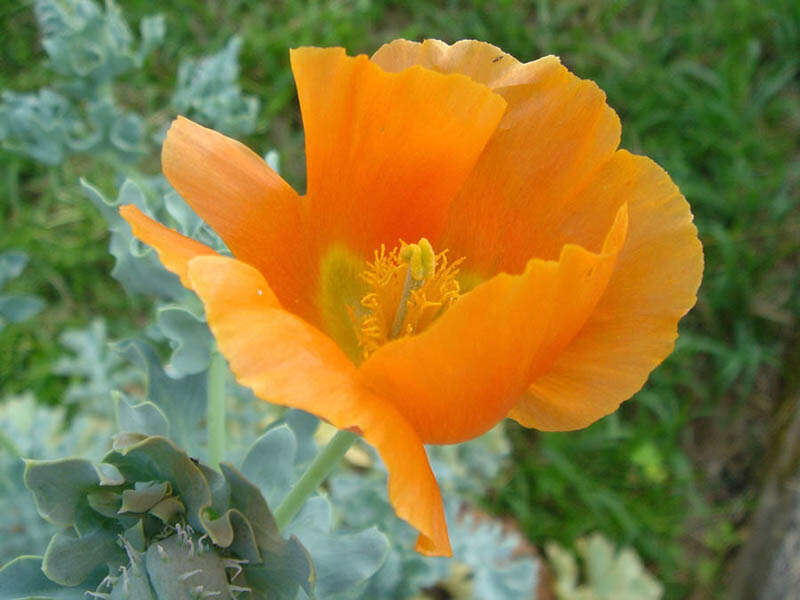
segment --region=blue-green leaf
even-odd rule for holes
[[[124,553],[117,543],[118,534],[104,529],[98,529],[80,537],[66,533],[58,533],[52,538],[43,558],[42,570],[49,579],[64,586],[75,586],[83,583],[90,574],[107,563],[119,563],[124,564],[125,557]]]
[[[120,431],[143,433],[145,434],[167,436],[169,429],[169,423],[165,414],[157,405],[149,401],[135,402],[120,392],[113,392],[116,405],[117,423]]]
[[[35,503],[41,515],[50,522],[61,527],[69,527],[74,525],[80,511],[85,505],[87,492],[99,486],[100,479],[94,466],[87,460],[72,458],[54,460],[26,460],[24,483],[34,496]]]
[[[12,561],[0,569],[0,599],[9,600],[85,600],[85,590],[77,588],[66,588],[48,579],[42,570],[42,558],[37,556],[22,556]]]
[[[277,507],[291,487],[295,479],[295,471],[294,467],[297,450],[297,444],[294,432],[288,425],[284,424],[270,429],[259,438],[255,442],[248,451],[242,463],[242,471],[246,477],[260,488],[269,505]]]
[[[171,305],[158,309],[157,314],[157,322],[161,331],[168,339],[173,350],[171,358],[165,369],[170,375],[178,377],[204,372],[209,367],[211,351],[214,345],[214,339],[205,321],[183,306]]]

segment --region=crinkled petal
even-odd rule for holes
[[[525,395],[508,415],[526,426],[544,430],[565,430],[581,428],[612,412],[641,388],[654,368],[671,353],[677,334],[677,322],[694,305],[703,270],[702,250],[689,206],[665,171],[650,159],[619,151],[608,166],[595,176],[579,201],[599,212],[611,210],[622,200],[628,203],[630,220],[628,237],[606,291],[581,331],[541,376],[535,379]]]
[[[399,238],[415,240],[423,236],[434,236],[440,231],[447,209],[504,113],[505,101],[486,87],[462,75],[445,75],[416,66],[401,73],[388,73],[364,56],[348,57],[342,48],[302,48],[291,51],[291,62],[297,86],[305,133],[310,228],[322,256],[332,244],[342,242],[352,251],[366,258],[383,243],[392,248]]]
[[[475,40],[461,40],[449,45],[439,40],[429,39],[420,42],[398,39],[384,45],[374,53],[371,60],[387,71],[399,72],[415,65],[445,73],[463,73],[472,79],[493,89],[527,82],[536,76],[536,72],[540,67],[539,61],[523,63],[492,44]]]
[[[455,443],[476,437],[504,418],[533,378],[545,369],[580,330],[601,296],[612,274],[619,250],[624,243],[627,225],[627,213],[623,206],[609,231],[601,252],[593,253],[575,245],[565,246],[558,261],[531,260],[522,275],[499,274],[463,296],[426,330],[418,335],[393,341],[376,350],[360,367],[362,382],[377,394],[391,400],[419,434],[425,443]]]
[[[276,404],[302,409],[328,421],[340,429],[356,427],[379,452],[389,470],[389,497],[398,515],[420,531],[418,549],[427,554],[450,555],[450,548],[440,493],[419,437],[410,425],[391,404],[357,384],[355,367],[331,339],[293,314],[283,310],[262,275],[254,268],[233,259],[218,256],[197,258],[189,262],[189,278],[193,288],[203,301],[209,325],[237,380],[243,385],[251,388],[258,397]]]
[[[256,154],[239,142],[180,116],[169,129],[162,150],[162,165],[165,176],[198,215],[217,232],[237,258],[255,267],[262,272],[285,307],[309,319],[315,318],[312,297],[313,282],[302,201],[292,188]]]
[[[120,214],[130,225],[134,236],[155,249],[163,265],[170,271],[178,275],[183,285],[189,288],[188,273],[188,262],[197,256],[217,254],[213,249],[205,245],[168,228],[144,214],[140,209],[132,204],[122,206],[119,210]]]
[[[621,126],[617,115],[606,103],[605,94],[591,81],[579,79],[562,66],[556,57],[549,56],[523,64],[493,45],[467,39],[450,45],[437,40],[426,40],[421,43],[398,40],[383,46],[372,59],[389,71],[399,71],[415,64],[447,73],[464,73],[476,81],[486,84],[506,99],[508,106],[504,116],[450,210],[442,240],[436,240],[437,247],[448,247],[454,255],[468,257],[467,269],[484,278],[498,271],[520,272],[531,256],[556,260],[565,243],[574,243],[597,251],[613,216],[613,211],[598,222],[583,218],[584,223],[576,223],[586,208],[575,202],[575,196],[588,182],[595,171],[611,158],[620,140]],[[585,235],[586,225],[594,227],[592,239]]]
[[[483,278],[497,271],[519,272],[531,256],[555,260],[566,243],[574,243],[596,252],[614,216],[613,211],[598,222],[591,220],[576,197],[586,188],[593,176],[613,155],[619,142],[621,129],[618,117],[606,103],[604,93],[591,81],[579,79],[562,66],[555,57],[546,57],[527,65],[529,82],[495,89],[508,102],[508,110],[451,207],[440,246],[449,248],[455,256],[466,256],[469,262],[466,267]],[[589,228],[595,235],[586,235]]]

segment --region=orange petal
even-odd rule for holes
[[[574,245],[565,246],[558,261],[530,260],[523,275],[499,274],[463,296],[427,330],[416,336],[399,339],[381,347],[361,365],[360,372],[365,385],[383,397],[389,398],[413,426],[425,443],[454,443],[476,437],[504,418],[535,375],[543,370],[575,336],[591,313],[611,276],[619,249],[624,244],[628,215],[623,206],[608,234],[601,253],[596,254]]]
[[[229,257],[198,257],[189,263],[189,275],[193,288],[204,302],[209,325],[236,378],[241,384],[251,388],[258,397],[276,404],[298,408],[313,413],[341,429],[356,427],[362,431],[364,438],[378,450],[389,471],[389,497],[398,515],[420,531],[419,550],[428,554],[447,555],[451,553],[440,493],[419,436],[391,404],[357,384],[355,367],[332,340],[296,316],[282,309],[262,275],[250,266]]]
[[[565,430],[582,428],[614,410],[642,387],[651,372],[673,349],[679,319],[694,305],[703,270],[702,250],[689,206],[665,171],[649,159],[620,151],[604,169],[598,173],[579,200],[596,211],[607,210],[623,199],[628,202],[630,220],[628,237],[606,291],[584,327],[544,374],[535,380],[524,397],[509,415],[525,426],[546,430]]]
[[[236,257],[254,266],[262,272],[285,307],[307,318],[314,318],[311,295],[312,279],[305,232],[302,201],[287,183],[267,165],[263,159],[239,142],[180,116],[169,129],[162,150],[162,165],[165,176],[202,219],[219,234]]]
[[[140,209],[132,204],[122,206],[119,210],[120,214],[130,225],[134,236],[155,249],[163,265],[169,270],[179,276],[182,284],[186,287],[190,287],[187,273],[188,263],[192,258],[203,255],[217,255],[214,250],[205,245],[168,228],[144,214]]]
[[[399,72],[414,65],[418,65],[444,73],[462,73],[492,89],[529,82],[535,75],[535,71],[540,68],[539,61],[522,63],[492,44],[474,40],[462,40],[450,45],[439,40],[427,39],[420,43],[399,39],[383,45],[370,59],[388,72]]]
[[[498,271],[521,272],[530,256],[556,260],[565,243],[574,243],[597,252],[614,215],[613,211],[600,222],[588,222],[602,233],[590,240],[583,236],[582,222],[576,223],[585,207],[575,202],[575,196],[585,187],[595,171],[611,158],[619,142],[621,129],[618,117],[605,101],[605,95],[593,82],[579,79],[562,66],[555,57],[546,57],[521,66],[527,83],[495,89],[508,102],[507,112],[451,207],[442,239],[436,242],[437,247],[448,247],[455,256],[467,256],[465,268],[484,278]],[[514,71],[509,77],[522,77],[522,72]]]
[[[365,56],[348,57],[342,48],[302,48],[291,51],[291,63],[296,81],[305,132],[310,219],[314,219],[311,229],[322,253],[332,244],[340,241],[365,258],[383,242],[393,248],[399,238],[416,240],[423,236],[434,236],[440,231],[447,207],[464,181],[505,110],[505,101],[485,87],[460,74],[447,76],[418,67],[396,74],[385,72]]]

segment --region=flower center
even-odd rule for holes
[[[357,318],[353,310],[351,314],[363,359],[365,359],[380,346],[393,339],[421,332],[459,297],[460,289],[456,276],[463,257],[449,264],[446,250],[436,254],[427,238],[422,238],[415,244],[407,244],[401,240],[401,244],[387,253],[384,245],[374,252],[374,259],[360,276],[367,286],[368,290],[359,303],[367,311],[361,318]]]

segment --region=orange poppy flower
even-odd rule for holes
[[[162,157],[164,175],[200,216],[222,237],[235,258],[226,257],[153,221],[131,205],[120,209],[136,236],[156,249],[162,262],[203,299],[210,328],[238,381],[267,401],[312,412],[341,429],[354,427],[379,451],[389,471],[389,495],[397,514],[419,530],[418,551],[446,556],[450,550],[441,497],[422,444],[455,443],[474,438],[508,416],[528,427],[554,431],[582,428],[614,410],[642,386],[653,369],[672,351],[679,319],[694,305],[703,267],[702,251],[687,203],[664,170],[648,158],[618,150],[620,121],[595,83],[577,78],[551,56],[523,64],[491,45],[474,41],[416,43],[398,39],[368,56],[348,57],[342,48],[300,48],[291,52],[306,139],[307,193],[301,197],[257,155],[234,140],[178,117],[164,141]]]

